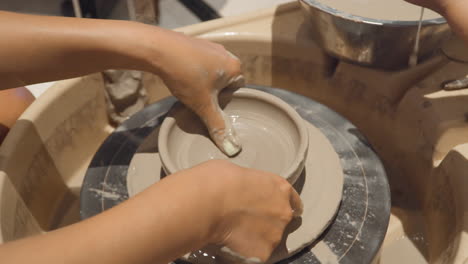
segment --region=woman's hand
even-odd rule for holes
[[[134,197],[96,216],[72,225],[45,234],[0,245],[0,263],[26,264],[73,263],[125,264],[130,263],[167,263],[189,252],[214,244],[224,246],[244,257],[266,261],[280,240],[286,226],[295,214],[301,214],[302,204],[298,195],[287,181],[276,175],[260,171],[242,168],[226,161],[208,161],[195,167],[170,175]]]
[[[232,156],[238,153],[241,148],[229,119],[223,113],[218,104],[218,93],[226,87],[239,88],[245,83],[240,68],[240,61],[221,45],[204,40],[190,37],[180,33],[162,29],[157,29],[165,37],[159,40],[157,47],[167,50],[164,52],[158,51],[159,56],[155,57],[150,63],[155,66],[157,72],[161,76],[173,95],[196,113],[206,125],[211,137],[216,144],[225,154]]]
[[[241,86],[243,82],[239,60],[226,51],[223,46],[199,39],[192,38],[176,32],[134,22],[25,15],[0,11],[0,62],[0,89],[16,87],[34,83],[69,78],[110,69],[127,69],[151,72],[160,75],[173,94],[200,116],[206,125],[214,142],[228,155],[234,155],[241,149],[228,119],[223,116],[217,101],[218,92],[228,86]],[[15,42],[19,45],[10,45]]]
[[[218,201],[222,204],[220,221],[218,222],[215,240],[210,242],[224,246],[244,257],[257,259],[263,262],[267,260],[282,238],[284,229],[294,216],[300,216],[302,212],[302,202],[294,188],[284,179],[274,174],[256,170],[243,168],[226,161],[216,161],[211,163],[207,163],[201,166],[209,166],[210,171],[218,171],[225,175],[217,175],[223,195]]]

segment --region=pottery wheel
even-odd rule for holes
[[[331,164],[329,168],[342,168],[341,179],[345,184],[339,184],[339,190],[343,185],[343,196],[336,217],[315,243],[282,262],[307,263],[370,263],[378,251],[385,235],[390,213],[390,201],[388,183],[381,163],[357,129],[340,116],[328,108],[310,99],[284,90],[249,86],[275,95],[292,105],[309,124],[309,131],[317,141],[311,143],[309,154],[314,159],[308,159],[305,172],[295,185],[296,188],[307,187],[300,190],[303,200],[310,190],[320,192],[320,184],[327,184],[327,179],[309,176],[308,171],[317,173],[317,168],[328,170],[323,164]],[[176,100],[172,98],[167,98],[150,106],[133,116],[111,134],[96,154],[87,172],[83,185],[81,196],[81,217],[85,219],[114,206],[143,189],[165,176],[157,156],[157,137],[158,129],[167,112]],[[321,233],[327,225],[337,206],[321,214],[313,211],[314,207],[323,208],[323,197],[319,196],[304,201],[306,207],[310,207],[315,215],[304,215],[301,221],[323,221],[322,227],[301,236],[309,236],[311,240]],[[138,169],[141,162],[151,164],[150,175],[142,176]],[[336,156],[321,156],[318,148],[333,148]],[[142,178],[135,180],[136,173]],[[311,226],[304,222],[300,225]],[[314,167],[314,162],[321,165]],[[314,148],[314,144],[322,144]]]
[[[343,185],[343,173],[338,156],[325,136],[316,128],[307,122],[309,137],[309,147],[304,170],[295,183],[294,187],[300,195],[303,202],[304,208],[302,217],[293,219],[286,229],[285,236],[271,257],[269,263],[280,261],[295,254],[315,240],[328,226],[335,215],[341,201]],[[158,152],[158,135],[159,129],[155,129],[142,143],[134,155],[129,167],[127,179],[128,192],[130,197],[139,193],[165,176]],[[217,264],[211,257],[217,251],[207,253],[202,251],[192,253],[187,259],[194,263],[201,264]]]

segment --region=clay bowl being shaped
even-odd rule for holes
[[[166,173],[171,174],[212,159],[225,159],[244,167],[257,169],[274,173],[283,177],[293,184],[297,179],[303,170],[308,147],[308,132],[303,120],[293,108],[277,97],[261,91],[246,88],[242,88],[232,92],[224,92],[219,96],[219,101],[224,112],[231,120],[242,148],[241,152],[233,157],[229,157],[219,150],[210,138],[208,132],[200,119],[186,107],[179,103],[172,108],[161,126],[158,140],[161,162]]]

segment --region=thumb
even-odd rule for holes
[[[211,138],[220,150],[224,153],[229,156],[233,156],[240,152],[241,146],[238,140],[230,118],[221,109],[219,105],[218,100],[217,93],[213,93],[210,100],[209,104],[202,108],[195,111],[200,117],[206,126]]]
[[[241,151],[241,145],[238,140],[236,133],[232,125],[231,119],[221,109],[219,105],[218,98],[219,90],[215,90],[211,95],[210,105],[202,109],[196,113],[200,116],[208,130],[211,138],[221,151],[228,156],[233,156],[237,154]],[[241,74],[232,78],[223,89],[235,89],[244,86],[244,78]]]
[[[299,195],[295,189],[293,188],[291,189],[290,198],[290,204],[293,211],[293,216],[295,217],[299,217],[302,215],[303,211],[303,204],[301,199]]]

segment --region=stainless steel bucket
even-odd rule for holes
[[[368,66],[382,68],[391,70],[405,68],[408,64],[409,57],[413,49],[419,21],[397,21],[372,19],[348,14],[327,6],[315,0],[299,0],[304,11],[306,21],[310,24],[311,32],[319,45],[328,53],[335,57]],[[422,24],[419,57],[423,59],[437,51],[444,39],[448,38],[450,30],[444,18],[424,20]]]

